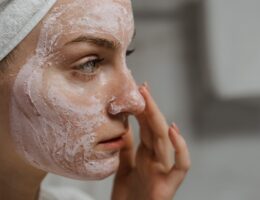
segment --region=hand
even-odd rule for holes
[[[179,133],[179,131],[175,124],[168,126],[165,119],[150,94],[147,85],[140,86],[140,91],[144,98],[147,106],[142,114],[136,116],[140,127],[140,135],[141,141],[135,156],[132,134],[130,129],[125,138],[126,142],[126,146],[120,151],[120,166],[115,178],[112,196],[112,200],[172,200],[178,188],[184,179],[187,172],[190,166],[190,162],[189,153],[184,139]],[[175,149],[175,161],[173,158],[173,153]]]

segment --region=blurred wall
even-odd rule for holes
[[[189,146],[192,160],[192,167],[187,178],[177,194],[175,200],[186,200],[190,199],[201,200],[255,200],[260,198],[258,170],[260,166],[260,155],[259,134],[260,128],[259,124],[260,114],[259,108],[253,104],[241,102],[224,102],[213,96],[207,86],[207,72],[205,68],[204,35],[203,27],[202,2],[198,0],[168,0],[154,1],[143,0],[133,2],[135,11],[137,35],[135,41],[136,52],[128,58],[128,65],[139,84],[146,81],[151,85],[152,93],[169,122],[173,121],[178,124]],[[97,182],[86,182],[73,181],[51,175],[45,180],[45,184],[54,185],[72,185],[86,191],[98,200],[109,200],[113,177]],[[136,122],[132,119],[135,129],[137,141],[138,139]]]

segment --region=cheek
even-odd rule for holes
[[[97,132],[104,123],[106,123],[106,119],[103,113],[103,104],[94,96],[90,96],[83,106],[78,101],[84,92],[78,88],[73,87],[67,84],[61,77],[54,80],[45,73],[43,69],[38,66],[36,70],[34,63],[28,63],[19,73],[15,82],[12,101],[11,116],[11,131],[17,146],[21,154],[33,165],[47,171],[74,178],[93,179],[106,176],[116,169],[118,162],[118,156],[112,158],[111,155],[105,155],[104,153],[96,152],[93,147],[97,139]],[[102,168],[106,162],[110,167],[106,169]]]
[[[73,126],[79,133],[82,132],[82,134],[91,133],[95,132],[95,130],[104,123],[106,122],[105,113],[105,105],[100,99],[95,96],[95,90],[90,90],[78,85],[72,84],[60,75],[54,75],[55,79],[49,81],[49,82],[44,93],[44,98],[51,110],[57,114],[59,118]]]

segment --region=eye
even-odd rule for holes
[[[131,54],[135,52],[135,49],[131,49],[126,51],[126,56],[130,56]]]
[[[84,59],[80,63],[74,66],[73,69],[79,70],[83,73],[88,74],[92,74],[94,73],[99,69],[100,65],[100,63],[105,59],[101,59],[96,57],[92,57]]]

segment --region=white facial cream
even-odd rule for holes
[[[116,170],[119,162],[118,153],[97,151],[93,148],[97,141],[100,132],[107,122],[106,115],[106,108],[99,95],[87,95],[93,93],[92,89],[91,91],[81,86],[73,85],[65,79],[62,74],[52,73],[50,69],[55,64],[50,61],[54,54],[52,54],[54,50],[59,44],[63,35],[70,34],[74,34],[79,32],[83,34],[108,34],[113,36],[122,44],[128,43],[133,31],[133,19],[130,2],[126,0],[117,1],[107,0],[92,1],[88,0],[71,1],[69,3],[57,4],[44,21],[35,55],[29,59],[27,63],[23,66],[18,74],[14,84],[11,105],[11,133],[21,154],[33,165],[46,171],[73,178],[82,179],[98,179],[106,177]],[[105,77],[102,78],[103,85],[107,84]],[[79,97],[84,97],[86,101],[80,102]]]

